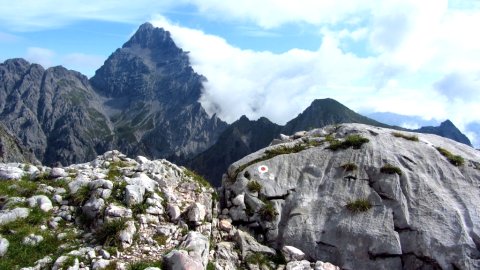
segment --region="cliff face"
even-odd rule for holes
[[[93,86],[97,92],[106,98],[105,105],[115,127],[115,144],[125,153],[130,155],[141,154],[156,158],[161,157],[168,157],[172,160],[184,160],[186,156],[191,156],[197,154],[212,145],[227,125],[215,116],[209,117],[198,101],[203,88],[202,83],[205,78],[194,72],[190,65],[188,54],[176,46],[170,36],[169,32],[146,23],[142,26],[122,48],[117,50],[109,57],[91,80]]]
[[[29,63],[22,59],[13,59],[0,64],[0,120],[11,133],[16,135],[23,145],[31,149],[37,158],[48,164],[52,162],[71,163],[94,158],[98,152],[102,152],[109,148],[109,137],[111,133],[111,125],[99,101],[99,97],[92,89],[86,77],[77,72],[68,70],[62,67],[54,67],[46,70],[41,66]]]
[[[214,143],[227,124],[215,116],[209,117],[197,100],[201,94],[204,78],[194,72],[189,63],[188,55],[176,46],[168,32],[145,23],[122,48],[113,53],[90,81],[80,73],[60,67],[45,69],[39,65],[29,63],[22,59],[12,59],[0,64],[0,121],[11,134],[15,134],[25,147],[32,150],[35,156],[45,164],[57,162],[68,164],[82,162],[92,159],[97,155],[111,149],[119,149],[131,156],[140,154],[155,158],[168,158],[175,161],[182,161],[206,149]]]
[[[434,135],[402,132],[399,136],[394,130],[357,124],[343,124],[339,126],[330,126],[287,138],[275,145],[258,151],[231,165],[223,182],[223,213],[230,215],[234,223],[245,225],[272,246],[277,248],[286,245],[298,247],[313,259],[329,261],[345,269],[478,269],[480,265],[480,210],[477,202],[480,195],[480,153],[468,146]]]

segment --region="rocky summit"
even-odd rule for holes
[[[0,269],[40,270],[45,269],[93,269],[189,269],[193,270],[200,269],[340,269],[330,263],[319,261],[306,261],[304,252],[293,246],[286,246],[278,251],[259,242],[247,232],[248,228],[234,226],[230,217],[218,214],[218,195],[205,180],[186,169],[164,160],[149,160],[142,156],[132,159],[117,151],[109,151],[90,162],[61,168],[40,166],[24,163],[0,163]]]
[[[294,246],[305,253],[305,258],[330,262],[344,269],[480,269],[480,210],[478,201],[480,197],[480,152],[468,146],[435,135],[405,132],[359,124],[342,124],[304,132],[298,132],[291,136],[282,135],[269,146],[243,158],[231,165],[224,177],[220,196],[223,215],[230,217],[235,225],[249,227],[248,231],[267,245],[278,250],[285,246]]]

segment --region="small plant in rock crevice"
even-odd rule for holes
[[[266,221],[273,221],[276,217],[278,214],[278,213],[275,207],[272,202],[268,201],[260,208],[259,213],[262,219]]]
[[[402,174],[402,172],[400,168],[392,165],[390,164],[385,164],[380,170],[381,173],[390,174],[398,174],[400,177]]]
[[[358,200],[348,202],[346,206],[346,208],[350,211],[355,213],[368,211],[368,210],[372,208],[372,205],[368,199],[356,199]]]
[[[458,155],[455,155],[453,154],[449,151],[443,148],[439,147],[435,148],[444,156],[445,156],[450,163],[455,166],[462,166],[465,162],[464,158]]]
[[[341,141],[334,139],[330,141],[330,146],[327,148],[333,151],[336,151],[342,149],[347,149],[351,147],[351,148],[356,149],[360,149],[363,144],[369,142],[369,139],[365,138],[358,134],[351,134],[353,135],[349,135],[343,140],[345,141]]]
[[[125,219],[115,219],[117,220],[112,220],[103,224],[101,228],[98,229],[95,233],[95,237],[98,242],[106,246],[118,245],[117,244],[117,239],[116,239],[119,233],[127,227],[127,223],[126,225],[127,220]]]
[[[391,133],[394,137],[401,138],[402,138],[406,140],[415,141],[419,141],[419,139],[417,135],[409,135],[398,132],[393,132]]]
[[[358,169],[358,166],[356,164],[352,163],[347,163],[340,166],[340,167],[344,169],[346,171],[354,171]]]
[[[250,192],[260,192],[262,187],[262,186],[258,181],[254,180],[253,180],[249,182],[248,181],[247,188]]]

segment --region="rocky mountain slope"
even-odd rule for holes
[[[194,72],[189,63],[188,54],[177,47],[171,38],[169,32],[154,27],[150,24],[144,24],[139,29],[122,48],[113,53],[90,81],[80,73],[60,67],[45,69],[39,65],[29,63],[22,59],[12,59],[0,64],[0,121],[10,134],[15,134],[25,147],[32,150],[34,155],[45,164],[59,162],[65,165],[90,160],[99,154],[111,149],[119,149],[130,156],[145,155],[155,158],[163,158],[167,157],[171,160],[184,160],[206,149],[213,144],[227,125],[215,116],[208,116],[198,101],[202,90],[204,78]],[[14,161],[19,159],[8,159]]]
[[[409,130],[398,127],[392,127],[356,113],[337,101],[332,99],[316,99],[302,113],[282,126],[271,123],[268,119],[262,118],[256,121],[249,120],[244,116],[239,120],[235,122],[221,134],[218,140],[212,147],[196,156],[187,163],[190,167],[205,177],[215,186],[220,186],[221,179],[222,175],[227,169],[230,164],[245,156],[269,145],[272,140],[283,134],[292,134],[298,131],[307,130],[323,127],[327,125],[346,123],[358,123],[382,127],[388,127],[406,131]],[[450,121],[447,121],[439,127],[432,127],[415,130],[418,132],[435,134],[456,140],[463,143],[470,145],[469,139],[459,131]]]
[[[472,146],[472,145],[470,141],[467,136],[460,132],[450,120],[445,120],[447,121],[442,122],[438,127],[430,126],[423,127],[413,131],[422,133],[435,134],[444,137],[449,138],[456,141],[467,145]]]
[[[40,163],[31,152],[26,149],[23,145],[16,137],[9,133],[9,131],[0,123],[0,162],[19,162]]]
[[[34,155],[46,165],[54,162],[71,163],[93,159],[97,154],[111,148],[110,142],[112,133],[111,124],[100,102],[100,98],[91,87],[87,78],[78,72],[67,70],[62,67],[56,67],[45,69],[39,65],[29,63],[22,59],[12,59],[0,64],[0,121],[11,134],[15,134],[21,143],[27,148],[32,150]]]
[[[117,151],[109,151],[89,163],[77,164],[62,168],[54,168],[18,163],[0,164],[0,269],[21,269],[25,270],[62,269],[98,270],[103,269],[131,270],[188,269],[192,270],[209,269],[225,270],[244,269],[301,269],[340,270],[329,263],[303,260],[306,254],[292,246],[283,247],[280,252],[258,242],[243,229],[232,225],[230,217],[218,213],[217,195],[205,180],[185,169],[165,160],[149,160],[141,156],[131,159]]]
[[[275,249],[290,244],[304,251],[308,259],[328,261],[345,269],[480,269],[480,211],[478,201],[480,194],[480,152],[468,146],[435,135],[404,132],[359,124],[343,124],[299,133],[276,141],[273,145],[247,156],[230,166],[224,180],[221,194],[222,212],[232,218],[233,224],[247,226],[251,232]]]
[[[209,117],[198,101],[202,91],[205,78],[193,71],[189,61],[188,54],[176,46],[169,32],[146,23],[142,25],[129,41],[125,43],[121,49],[116,50],[90,80],[97,92],[106,98],[104,105],[115,127],[115,146],[127,155],[144,155],[155,158],[168,156],[170,160],[183,160],[187,157],[195,155],[212,145],[227,125],[215,116]]]

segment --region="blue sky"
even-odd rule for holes
[[[208,78],[201,101],[207,110],[230,122],[244,114],[253,119],[264,115],[281,124],[297,115],[316,98],[331,97],[358,111],[366,113],[389,112],[438,121],[449,118],[478,145],[480,135],[473,130],[480,122],[480,42],[477,27],[480,23],[480,0],[385,0],[381,1],[371,0],[246,0],[242,1],[198,0],[140,0],[136,1],[116,0],[73,0],[65,1],[45,0],[41,1],[23,0],[12,1],[0,0],[0,61],[10,58],[22,57],[45,66],[63,65],[81,72],[90,77],[110,54],[128,40],[141,23],[148,21],[171,32],[176,43],[185,50],[189,51],[194,69]]]

